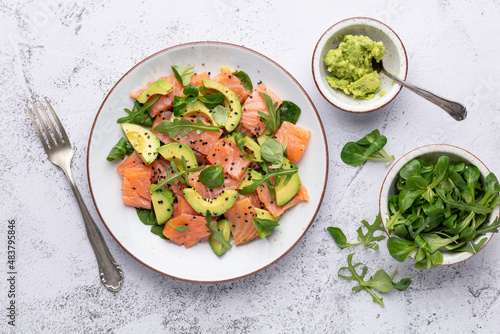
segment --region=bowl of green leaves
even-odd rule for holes
[[[416,269],[429,269],[439,265],[450,265],[466,260],[480,251],[498,230],[499,224],[500,185],[496,177],[476,156],[465,150],[455,146],[439,144],[420,147],[406,154],[394,164],[384,180],[379,197],[380,216],[384,227],[389,237],[387,244],[390,255],[401,263],[409,257],[414,258]]]

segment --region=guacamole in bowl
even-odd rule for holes
[[[355,17],[340,21],[332,26],[319,38],[312,57],[312,72],[315,83],[322,96],[330,103],[339,109],[354,113],[367,113],[378,109],[386,105],[393,100],[400,91],[402,87],[386,76],[373,73],[372,60],[383,59],[385,69],[402,79],[406,79],[408,62],[405,49],[400,39],[393,30],[382,22],[369,18]]]
[[[374,98],[374,94],[381,89],[379,75],[372,67],[372,59],[374,58],[378,62],[384,59],[386,51],[384,44],[381,41],[375,42],[368,37],[359,35],[355,36],[347,34],[337,48],[329,51],[326,56],[324,62],[330,75],[326,76],[327,83],[333,88],[342,90],[344,93],[353,95],[353,98],[369,100]]]

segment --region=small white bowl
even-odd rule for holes
[[[356,113],[366,113],[379,109],[392,101],[402,88],[399,84],[395,83],[383,74],[380,75],[381,90],[375,94],[374,98],[370,100],[366,100],[356,99],[340,90],[332,88],[326,80],[326,76],[330,74],[324,62],[325,57],[329,50],[337,48],[343,40],[342,36],[349,35],[363,35],[368,37],[375,41],[382,41],[386,49],[386,53],[383,62],[385,69],[389,72],[396,75],[405,81],[407,74],[407,55],[403,44],[397,35],[390,27],[379,21],[370,18],[358,17],[354,17],[336,23],[325,32],[318,41],[313,54],[312,63],[312,71],[314,80],[318,89],[325,99],[338,108],[345,111]],[[387,91],[383,97],[378,94],[383,91]]]
[[[461,148],[455,146],[442,144],[435,144],[421,147],[407,153],[396,162],[389,171],[382,185],[379,198],[379,207],[381,220],[386,233],[391,236],[386,227],[386,222],[389,218],[388,201],[391,196],[396,195],[397,191],[396,185],[400,170],[408,163],[414,159],[419,158],[425,161],[433,163],[437,162],[440,156],[445,155],[449,156],[451,162],[458,162],[462,161],[477,166],[480,172],[483,183],[485,178],[490,172],[483,162],[469,152]],[[443,261],[442,265],[449,265],[461,262],[472,257],[475,253],[465,252],[454,252],[442,250],[443,256]],[[491,224],[500,213],[498,206],[489,215],[487,224]],[[484,236],[479,236],[474,239],[476,243],[485,236],[488,238],[486,243],[479,249],[482,250],[490,240],[494,233],[488,233]],[[409,256],[413,258],[415,251]]]

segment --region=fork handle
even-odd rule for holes
[[[459,103],[445,98],[412,84],[402,80],[382,69],[382,73],[384,74],[394,81],[398,82],[398,83],[422,97],[442,108],[444,110],[453,118],[458,121],[461,121],[465,119],[467,115],[466,107]]]
[[[87,234],[97,259],[100,278],[105,287],[111,291],[117,291],[120,289],[123,282],[124,276],[122,269],[116,262],[110,252],[101,233],[90,214],[73,179],[70,170],[63,169],[67,177],[76,198],[82,214],[86,229]]]

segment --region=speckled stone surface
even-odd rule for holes
[[[174,1],[37,1],[1,0],[0,5],[0,66],[2,162],[0,166],[0,186],[2,193],[0,236],[0,333],[420,333],[498,333],[500,326],[500,237],[495,236],[482,252],[466,262],[425,272],[414,270],[410,263],[398,263],[390,257],[384,245],[377,251],[357,247],[355,258],[369,265],[371,274],[381,268],[388,271],[398,268],[398,277],[409,276],[414,282],[407,292],[391,292],[384,295],[385,309],[372,302],[368,294],[350,291],[354,283],[338,279],[337,270],[344,265],[349,249],[340,252],[325,229],[331,225],[340,226],[352,240],[361,219],[373,220],[378,210],[378,194],[387,169],[383,164],[370,163],[356,168],[341,164],[339,157],[342,145],[378,127],[388,138],[387,150],[398,157],[412,149],[429,143],[455,144],[477,155],[491,170],[500,173],[498,154],[500,138],[500,68],[499,64],[500,8],[498,1],[395,1],[318,1],[312,6],[309,1]],[[108,90],[128,69],[147,56],[172,45],[200,40],[217,40],[243,45],[266,55],[286,68],[306,89],[320,113],[327,136],[330,154],[329,182],[322,207],[308,233],[289,254],[273,266],[250,277],[229,283],[201,285],[182,282],[157,274],[134,260],[114,241],[100,221],[89,193],[86,169],[86,146],[94,117]],[[458,123],[436,107],[404,89],[390,105],[368,115],[354,115],[335,109],[322,98],[313,82],[310,65],[314,44],[325,30],[339,20],[354,16],[367,16],[383,20],[398,33],[408,51],[408,80],[468,105],[468,120]],[[120,292],[110,293],[99,283],[95,258],[88,241],[77,204],[63,173],[48,161],[24,110],[24,102],[37,95],[50,97],[74,145],[73,175],[113,254],[125,272],[125,282]],[[7,220],[16,220],[17,281],[16,285],[17,327],[7,326]]]

